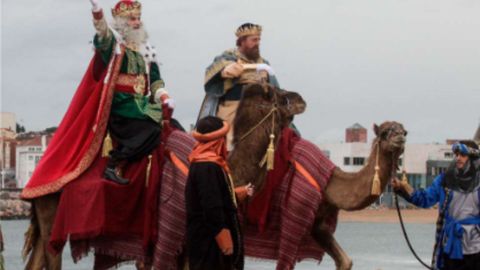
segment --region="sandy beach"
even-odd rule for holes
[[[358,211],[346,212],[348,211],[340,211],[339,216],[339,222],[362,222],[385,223],[398,223],[399,221],[398,215],[396,209],[385,209],[366,209]],[[438,213],[438,209],[401,209],[402,216],[405,223],[417,223],[422,224],[435,223]]]

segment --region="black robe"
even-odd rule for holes
[[[242,270],[244,264],[242,240],[237,215],[237,210],[232,199],[231,194],[230,184],[222,168],[214,162],[196,162],[191,164],[187,181],[185,193],[187,216],[187,250],[189,261],[190,270]],[[214,237],[224,228],[229,229],[232,237],[234,249],[233,255],[229,256],[223,255]]]

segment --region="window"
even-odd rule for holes
[[[452,159],[453,157],[453,153],[449,152],[445,152],[444,155],[445,158],[448,159]]]
[[[41,156],[35,156],[35,166],[37,166],[37,165],[40,160]]]
[[[350,157],[344,157],[344,165],[350,165]]]
[[[33,160],[33,156],[29,155],[28,158],[28,160],[31,160],[29,161]]]
[[[400,158],[398,160],[398,165],[400,168],[403,164],[403,160],[404,159]]]
[[[364,165],[365,159],[366,158],[360,157],[353,157],[353,165]]]

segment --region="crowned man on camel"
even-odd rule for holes
[[[236,43],[237,48],[224,51],[221,55],[215,57],[214,61],[206,70],[204,84],[206,95],[200,111],[199,120],[208,115],[216,116],[226,121],[233,127],[233,122],[241,99],[244,86],[249,84],[265,82],[277,87],[279,87],[274,71],[267,60],[260,56],[260,45],[262,29],[260,25],[249,23],[245,23],[238,27],[235,33],[237,38]],[[227,136],[227,146],[228,150],[232,150],[233,128],[231,128]]]
[[[52,254],[60,254],[66,241],[70,239],[74,261],[78,260],[93,249],[95,253],[95,269],[108,268],[122,260],[140,259],[151,250],[157,232],[156,207],[164,153],[164,142],[171,130],[165,121],[170,117],[174,104],[164,87],[155,50],[148,42],[148,35],[141,20],[141,3],[137,1],[120,0],[112,10],[113,20],[109,25],[97,0],[90,0],[92,6],[93,22],[96,32],[94,38],[95,54],[51,143],[22,194],[24,199],[34,199],[51,194],[60,197],[52,228],[47,228],[46,234],[50,235],[48,243],[44,243]],[[110,255],[121,254],[126,247],[111,245],[112,241],[126,239],[140,243],[144,248],[145,254],[138,254],[138,258],[119,258]],[[48,254],[56,264],[62,258]]]

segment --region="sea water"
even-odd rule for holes
[[[416,260],[409,250],[401,232],[400,225],[395,223],[375,223],[343,222],[338,225],[335,237],[341,246],[353,261],[353,269],[358,270],[418,270],[425,269]],[[2,221],[1,226],[4,237],[5,245],[4,257],[6,270],[18,270],[23,269],[24,265],[21,258],[21,251],[24,239],[24,233],[28,226],[29,220],[15,220],[11,221]],[[412,244],[419,255],[425,262],[430,263],[435,229],[435,224],[406,224],[407,231],[411,239]],[[69,249],[67,244],[63,254],[63,270],[85,270],[92,269],[93,261],[93,256],[91,255],[74,264],[71,258]],[[323,260],[319,265],[317,262],[308,260],[297,263],[295,269],[305,270],[316,269],[335,269],[334,261],[326,254]],[[275,262],[247,258],[245,270],[266,270],[275,269]],[[119,268],[123,270],[135,269],[134,265],[126,265]]]

